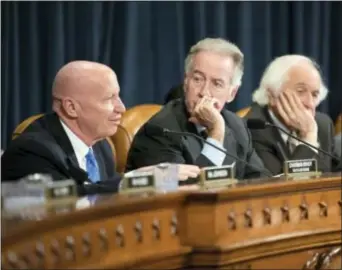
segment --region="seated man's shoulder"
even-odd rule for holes
[[[6,157],[7,153],[15,152],[20,151],[41,154],[39,155],[49,152],[53,151],[56,147],[57,145],[52,136],[46,132],[25,132],[13,140],[12,140],[4,153],[4,157]]]
[[[58,116],[54,113],[47,113],[37,118],[28,125],[22,133],[25,134],[25,133],[34,132],[44,132],[48,130],[48,126],[52,123],[53,124],[58,121]]]
[[[27,175],[38,171],[38,169],[45,172],[56,163],[57,158],[56,158],[58,151],[57,144],[53,142],[49,135],[43,132],[25,132],[10,142],[10,143],[1,157],[2,172],[1,173],[2,179],[11,180],[18,179]]]
[[[230,128],[234,129],[238,129],[242,128],[244,129],[246,128],[245,124],[245,120],[246,119],[242,118],[235,113],[230,111],[226,109],[225,108],[222,112],[223,115],[226,121]]]
[[[224,108],[223,111],[224,114],[228,117],[235,120],[236,121],[241,122],[239,121],[243,122],[243,119],[235,113],[229,110]]]
[[[255,118],[259,119],[263,119],[266,117],[268,109],[267,110],[267,106],[262,106],[254,102],[250,105],[249,109],[250,108],[244,117],[244,119],[255,119]]]
[[[327,113],[320,112],[316,112],[315,117],[318,125],[320,126],[324,126],[328,127],[329,125],[333,124],[332,120],[329,115],[325,114]]]
[[[177,120],[177,116],[176,115],[182,114],[182,110],[184,109],[182,106],[181,99],[177,99],[169,102],[161,108],[161,110],[151,117],[147,123],[161,126],[166,128],[170,128],[174,126],[174,124]]]

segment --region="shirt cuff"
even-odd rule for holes
[[[222,166],[223,163],[226,156],[227,155],[212,146],[206,143],[205,143],[201,153],[211,161],[214,165],[218,166]],[[212,138],[207,138],[206,141],[214,145],[223,150],[225,150],[222,145],[221,143],[220,143],[216,140]]]
[[[309,145],[306,145],[308,147],[317,154],[318,154],[318,150],[313,148],[314,147],[310,147]],[[317,149],[318,148],[320,147],[320,144],[318,143],[314,145]],[[298,142],[297,146],[301,145],[305,145],[304,143],[300,142]]]

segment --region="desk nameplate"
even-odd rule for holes
[[[120,193],[128,193],[147,192],[152,192],[156,191],[156,183],[155,176],[153,172],[139,172],[131,176],[127,176],[123,178],[122,187],[120,191]]]
[[[231,164],[232,165],[218,166],[206,167],[202,168],[200,175],[200,186],[203,188],[218,188],[230,186],[237,183],[237,181],[235,178],[235,163]]]
[[[284,162],[284,173],[285,177],[287,180],[292,179],[296,180],[305,179],[316,177],[318,177],[322,174],[318,170],[317,160],[315,159],[303,159],[301,160],[288,160]]]

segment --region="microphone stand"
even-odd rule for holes
[[[267,171],[263,169],[250,164],[243,160],[229,153],[225,150],[220,148],[213,144],[205,140],[205,139],[198,135],[193,133],[187,132],[183,132],[173,131],[166,128],[162,128],[163,132],[165,135],[169,134],[173,134],[181,136],[187,136],[194,137],[211,146],[228,156],[233,158],[240,162],[241,162],[247,166],[248,166],[264,174],[269,177],[273,177],[273,175]]]
[[[335,156],[320,148],[314,146],[309,143],[308,143],[301,139],[296,136],[292,135],[291,133],[287,131],[283,128],[269,123],[267,123],[264,125],[271,127],[276,128],[280,130],[289,136],[295,139],[312,148],[327,155],[336,160],[339,162],[340,162],[339,158],[338,158]]]

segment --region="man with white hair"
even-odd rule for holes
[[[225,104],[233,101],[240,85],[243,74],[243,55],[237,46],[225,40],[206,38],[192,47],[185,61],[185,76],[183,84],[184,97],[169,102],[139,130],[134,139],[128,155],[127,165],[126,169],[129,170],[162,162],[194,164],[200,167],[228,165],[236,162],[236,177],[239,179],[255,177],[260,177],[264,167],[252,146],[251,136],[244,122],[233,113],[223,108]],[[180,136],[169,137],[151,133],[148,128],[152,126],[157,126],[180,132],[188,132],[205,137],[207,141],[226,151],[232,155],[246,161],[247,165],[235,159],[194,137],[188,136],[184,137]]]
[[[319,147],[332,154],[334,153],[333,132],[333,124],[330,118],[325,114],[316,112],[317,106],[326,98],[328,91],[321,77],[318,66],[313,60],[301,55],[286,55],[277,58],[269,64],[262,77],[259,87],[253,94],[253,99],[254,103],[245,118],[260,119],[269,122],[283,128],[294,135],[315,147]],[[290,137],[277,129],[271,128],[261,130],[251,130],[253,140],[253,144],[255,149],[267,168],[274,174],[282,173],[284,160],[294,160],[315,158],[318,161],[319,169],[325,171],[332,171],[336,165],[330,157],[321,153],[314,149]]]

